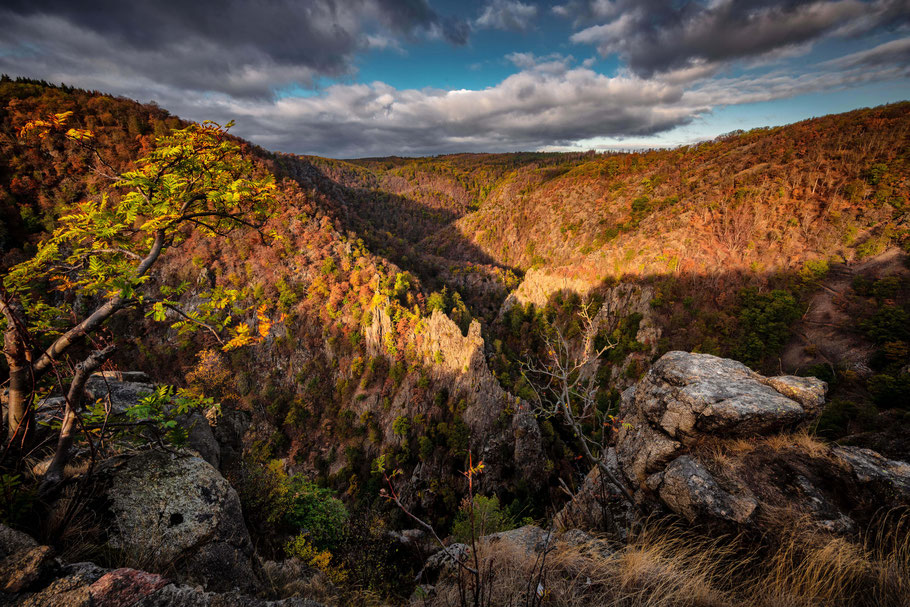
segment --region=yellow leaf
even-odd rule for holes
[[[78,129],[72,128],[67,131],[66,136],[67,138],[79,141],[80,140],[86,140],[91,139],[95,136],[91,130],[83,129]]]
[[[261,337],[264,338],[268,335],[271,327],[271,323],[267,321],[265,322],[260,322],[258,327],[258,331]]]

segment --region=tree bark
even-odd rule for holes
[[[55,455],[45,474],[41,488],[42,493],[59,484],[63,479],[64,470],[71,457],[71,450],[75,434],[76,412],[81,406],[84,388],[87,381],[91,374],[107,361],[117,348],[112,345],[101,350],[95,351],[84,361],[78,364],[67,394],[64,417],[62,422]]]
[[[33,418],[29,400],[31,393],[31,377],[27,345],[21,333],[21,321],[12,304],[5,300],[0,300],[0,311],[6,319],[7,324],[4,334],[4,353],[9,369],[9,383],[7,403],[7,441],[9,445],[17,440],[23,445],[33,430]]]

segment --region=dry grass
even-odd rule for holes
[[[785,434],[775,434],[768,436],[763,439],[763,444],[773,451],[779,451],[788,448],[794,448],[811,457],[816,458],[820,458],[831,457],[830,446],[825,442],[812,434],[807,430],[803,430],[797,432]]]
[[[770,555],[762,569],[761,583],[763,589],[772,600],[767,605],[807,607],[811,605],[833,606],[846,605],[885,607],[902,607],[910,605],[910,521],[906,516],[890,515],[884,517],[857,542],[806,531],[804,527],[793,529]]]
[[[812,458],[822,458],[831,457],[830,445],[813,435],[807,430],[792,432],[752,438],[739,438],[715,440],[699,444],[695,449],[697,453],[705,459],[721,463],[729,461],[746,455],[764,447],[773,452],[779,452],[786,449],[795,449]]]
[[[610,553],[585,545],[573,547],[558,543],[548,556],[544,584],[547,594],[543,604],[564,607],[731,607],[747,605],[761,607],[910,607],[910,521],[893,518],[857,543],[811,531],[793,529],[782,541],[751,554],[747,548],[751,545],[743,538],[709,539],[677,526],[653,526],[638,532],[622,550]],[[537,556],[505,541],[482,547],[483,569],[492,571],[489,606],[525,606],[529,588],[536,587],[535,566]],[[450,579],[437,585],[437,593],[427,604],[433,606],[459,606],[457,587]]]

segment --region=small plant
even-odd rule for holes
[[[21,475],[4,473],[0,475],[0,523],[17,526],[26,522],[29,517],[33,515],[32,509],[37,496],[33,490],[23,484]]]
[[[381,490],[381,494],[392,502],[405,514],[431,535],[458,571],[457,581],[460,607],[489,607],[495,574],[492,567],[482,568],[477,543],[482,531],[478,526],[478,515],[474,489],[474,480],[483,472],[484,466],[482,461],[475,465],[469,452],[467,469],[462,473],[467,480],[468,490],[463,507],[466,528],[471,531],[466,539],[470,544],[468,554],[460,554],[442,541],[434,527],[411,512],[402,502],[391,479],[403,473],[399,468],[389,475],[383,466],[384,462],[380,462],[378,471],[382,473],[388,488]]]
[[[490,534],[513,529],[518,526],[513,517],[501,507],[498,496],[487,497],[478,494],[471,500],[465,498],[459,511],[454,520],[451,533],[457,541],[464,543],[470,543],[473,525],[478,536],[482,537]]]
[[[411,420],[406,416],[402,415],[397,417],[393,422],[392,429],[395,435],[402,438],[406,438],[411,429]]]
[[[295,557],[324,573],[334,585],[341,585],[348,581],[348,573],[345,567],[334,562],[334,555],[328,550],[316,548],[306,534],[301,533],[288,542],[284,548],[286,554],[290,557]]]

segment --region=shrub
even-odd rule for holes
[[[517,524],[508,512],[501,507],[498,496],[486,497],[478,494],[473,500],[474,522],[474,537],[478,538],[490,534],[515,528]],[[466,499],[453,522],[451,533],[459,543],[471,543],[472,533],[471,512],[472,506],[470,500]]]
[[[902,373],[898,375],[878,374],[870,378],[868,382],[868,388],[873,397],[875,404],[881,408],[910,408],[910,373]]]
[[[348,515],[345,505],[334,496],[331,490],[320,487],[299,475],[290,478],[290,507],[284,518],[288,523],[306,532],[313,545],[317,547],[330,549],[339,544],[344,538]]]
[[[879,301],[894,298],[900,289],[902,280],[897,276],[890,276],[875,281],[871,287],[871,294]]]
[[[426,301],[426,309],[429,314],[436,310],[445,311],[446,305],[446,291],[444,287],[442,292],[434,292],[430,294]]]
[[[431,458],[434,450],[434,445],[432,440],[428,436],[424,435],[419,437],[418,442],[418,454],[421,461],[426,461]]]
[[[239,478],[234,483],[238,489],[244,512],[251,526],[265,535],[275,536],[281,533],[303,533],[310,543],[318,549],[331,549],[343,540],[348,516],[346,508],[329,489],[321,488],[301,475],[287,475],[280,460],[271,460],[264,465],[250,461],[246,461]]]
[[[863,322],[861,326],[869,338],[880,344],[896,341],[905,341],[910,340],[910,315],[903,308],[896,306],[883,306],[872,317]]]
[[[789,337],[789,326],[800,317],[801,311],[797,299],[791,294],[782,290],[775,290],[770,293],[760,293],[755,289],[745,289],[740,293],[739,332],[739,343],[735,351],[738,358],[750,366],[759,366],[764,359],[779,352]]]
[[[405,437],[409,434],[411,427],[411,420],[406,416],[402,415],[397,417],[393,422],[392,429],[394,434],[400,437]]]
[[[393,382],[396,387],[400,385],[405,376],[407,372],[407,365],[402,361],[396,361],[391,367],[389,375]]]
[[[320,549],[314,546],[306,534],[299,534],[287,543],[284,548],[286,554],[290,557],[295,557],[324,573],[330,579],[333,584],[338,585],[344,584],[348,578],[347,570],[342,566],[333,563],[334,557],[330,550]]]
[[[451,423],[446,426],[446,443],[451,454],[454,455],[462,455],[466,453],[469,445],[470,434],[470,430],[466,423],[459,417],[456,417]]]
[[[876,411],[874,406],[868,403],[858,403],[848,400],[836,399],[827,403],[816,425],[816,431],[819,435],[831,438],[840,437],[848,433],[852,425],[858,425],[861,430],[870,426],[876,417]]]
[[[800,271],[799,276],[802,282],[807,285],[815,285],[825,278],[829,270],[829,264],[827,260],[808,260]]]

